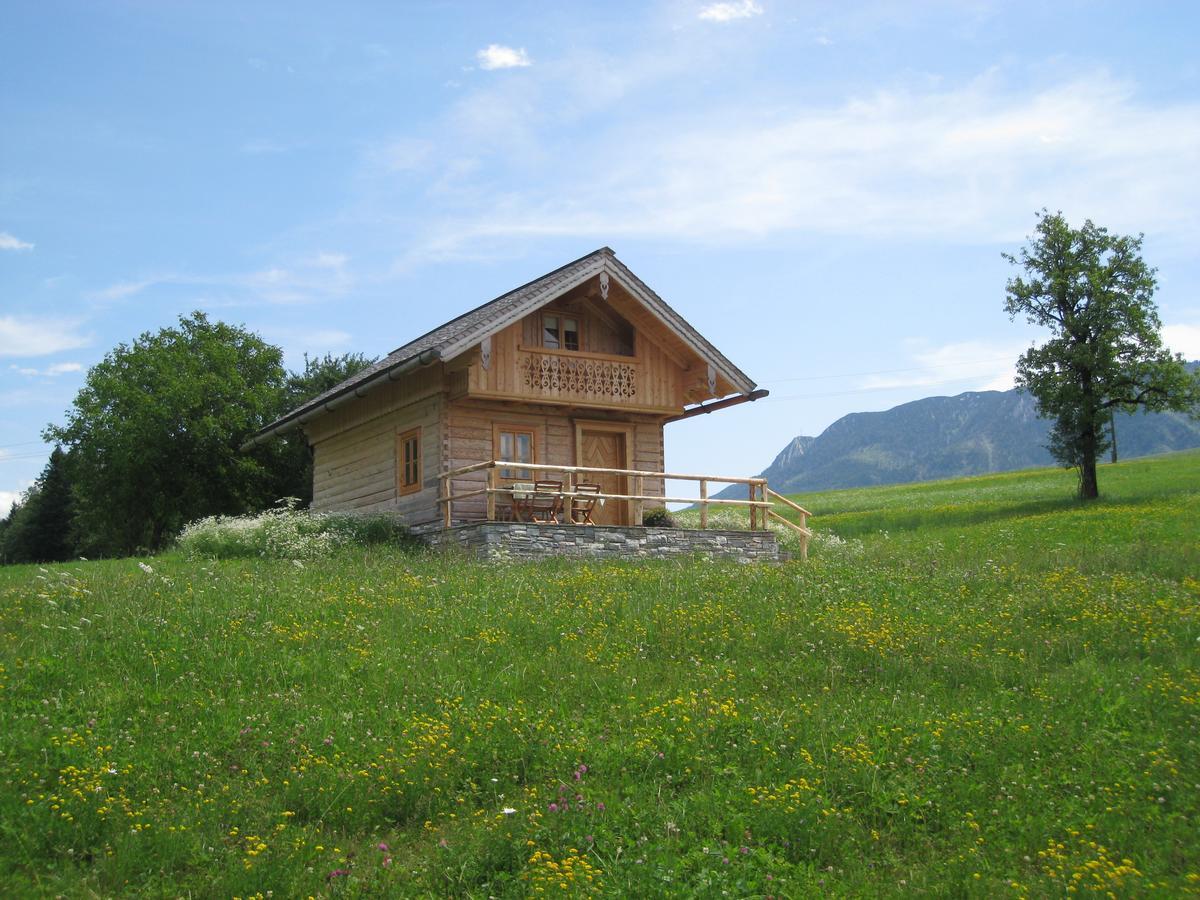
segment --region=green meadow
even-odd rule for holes
[[[204,560],[181,555],[0,569],[0,874],[4,896],[430,896],[818,897],[917,894],[976,898],[1200,893],[1200,454],[1186,453],[1101,467],[1101,501],[1080,506],[1072,473],[1054,470],[795,497],[814,513],[811,561],[760,567],[710,562],[492,565],[392,548],[341,550],[324,560]]]

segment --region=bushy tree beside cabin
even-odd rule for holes
[[[70,449],[70,474],[75,487],[77,525],[83,550],[89,554],[124,555],[143,549],[158,549],[188,521],[211,515],[244,513],[271,505],[276,499],[282,448],[270,444],[245,454],[238,450],[247,438],[275,416],[283,404],[287,381],[280,350],[240,327],[210,321],[203,312],[195,312],[179,320],[178,326],[145,333],[129,345],[120,344],[91,369],[62,426],[48,426],[45,435]]]

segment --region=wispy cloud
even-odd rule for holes
[[[507,152],[539,162],[523,184],[492,187],[498,160],[471,174],[461,210],[448,204],[426,224],[416,257],[444,258],[460,249],[479,254],[481,242],[556,235],[608,239],[623,236],[700,240],[756,239],[788,232],[993,242],[1020,241],[1028,231],[1033,211],[1047,205],[1074,218],[1090,217],[1120,231],[1174,234],[1181,239],[1200,237],[1200,179],[1195,178],[1200,142],[1200,104],[1193,102],[1146,103],[1131,86],[1098,72],[1031,92],[1010,89],[996,73],[954,89],[892,89],[832,106],[756,107],[706,110],[703,116],[627,120],[593,132],[578,153],[550,153],[552,123],[528,125]],[[520,111],[539,108],[538,96],[488,94],[487,115],[498,122],[530,122]]]
[[[16,316],[0,316],[0,357],[14,357],[19,358],[36,357],[87,346],[91,339],[79,331],[81,324],[80,320],[53,317]]]
[[[25,251],[32,250],[35,245],[29,242],[23,241],[8,232],[0,232],[0,251]]]
[[[757,16],[763,13],[762,7],[753,0],[737,0],[737,2],[717,2],[704,7],[698,12],[698,18],[703,20],[722,23]]]
[[[293,149],[296,145],[265,138],[254,138],[246,141],[239,147],[241,153],[249,155],[270,155],[284,153]]]
[[[1016,342],[963,341],[930,347],[924,340],[909,341],[912,366],[893,372],[876,374],[866,377],[860,386],[864,390],[884,390],[954,384],[958,384],[960,390],[1007,390],[1013,388],[1016,360],[1025,347]]]
[[[10,369],[27,377],[55,377],[60,375],[82,371],[83,365],[75,362],[57,363],[43,369],[41,369],[11,365]]]
[[[391,172],[413,171],[419,168],[429,160],[435,148],[431,141],[413,138],[403,137],[386,141],[372,146],[367,153],[368,162],[375,167]]]
[[[346,254],[327,251],[318,251],[310,255],[296,258],[286,265],[270,266],[249,272],[224,274],[162,273],[132,280],[121,281],[86,294],[89,299],[106,302],[122,301],[156,287],[198,288],[216,296],[207,299],[236,305],[265,303],[279,305],[295,305],[337,298],[344,295],[354,283],[354,277],[347,268],[349,258]]]
[[[169,283],[173,276],[161,276],[150,278],[118,282],[99,290],[90,292],[87,296],[92,299],[107,301],[119,301],[135,295],[155,284],[162,283]]]
[[[481,68],[487,70],[505,69],[532,66],[532,61],[524,48],[515,48],[498,44],[491,44],[476,53],[476,57]]]

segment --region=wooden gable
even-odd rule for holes
[[[726,395],[736,389],[674,331],[657,318],[616,279],[607,280],[606,287],[598,275],[547,302],[483,340],[454,367],[463,373],[453,385],[451,395],[493,400],[509,400],[664,415],[678,414],[686,405]]]

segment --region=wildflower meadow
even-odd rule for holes
[[[1200,893],[1200,455],[1191,452],[1101,468],[1102,500],[1077,504],[1071,474],[1053,470],[801,497],[817,533],[809,561],[756,566],[709,562],[487,564],[387,545],[329,547],[327,556],[271,554],[220,559],[181,550],[152,558],[0,568],[0,881],[5,896],[450,896],[797,897],[926,894],[978,897]]]

